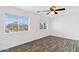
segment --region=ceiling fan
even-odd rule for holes
[[[37,13],[43,12],[47,12],[46,15],[50,14],[51,13],[58,14],[57,10],[58,11],[62,11],[66,9],[64,8],[58,8],[55,6],[51,6],[49,10],[37,11]]]

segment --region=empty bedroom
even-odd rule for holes
[[[79,6],[0,6],[0,20],[1,18],[0,23],[0,51],[3,52],[79,52]]]

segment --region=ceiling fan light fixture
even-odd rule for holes
[[[57,6],[52,6],[48,9],[50,10],[39,11],[36,13],[45,12],[49,12],[47,13],[46,14],[46,15],[51,14],[58,14],[57,10],[58,11],[62,11],[66,9],[64,8],[57,8]]]

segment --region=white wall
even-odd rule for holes
[[[68,38],[76,40],[79,40],[79,6],[71,6],[67,7],[69,6],[63,6],[67,9],[66,10],[62,12],[58,12],[60,13],[53,18],[55,19],[52,19],[52,34],[51,32],[52,35],[61,37]]]
[[[57,15],[53,15],[52,20],[47,18],[45,18],[45,17],[30,13],[31,12],[24,11],[16,8],[10,7],[0,7],[0,50],[2,50],[15,46],[28,42],[34,40],[38,39],[42,37],[44,37],[50,35],[57,36],[61,37],[68,38],[76,40],[79,40],[79,7],[76,6],[76,7],[71,6],[67,7],[65,5],[66,11],[58,12],[59,14]],[[3,18],[4,13],[10,13],[21,16],[26,16],[30,17],[30,28],[32,28],[28,31],[24,32],[10,33],[6,34],[5,31],[4,27],[5,25],[4,16]],[[42,20],[48,20],[48,29],[44,30],[40,30],[39,27],[39,21]]]
[[[48,19],[44,17],[34,14],[30,13],[31,12],[26,12],[22,10],[11,7],[0,7],[0,50],[3,50],[11,47],[25,43],[30,41],[38,39],[42,37],[44,37],[50,35],[50,27],[51,29],[50,24],[49,22],[51,22],[50,19]],[[5,24],[4,21],[5,23],[4,18],[4,16],[3,18],[4,13],[10,13],[21,16],[26,16],[30,17],[30,30],[25,32],[26,31],[22,32],[8,33],[7,35],[5,32],[5,28],[4,30],[5,26],[4,28]],[[40,30],[39,27],[39,21],[42,20],[48,20],[48,29],[44,30]]]

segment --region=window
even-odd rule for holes
[[[40,20],[40,29],[47,29],[47,21],[45,20]]]
[[[28,31],[28,25],[29,27],[28,23],[29,24],[28,22],[28,18],[24,16],[18,16],[6,13],[5,14],[5,20],[4,18],[5,22],[5,31],[6,33],[13,32],[26,31]]]

